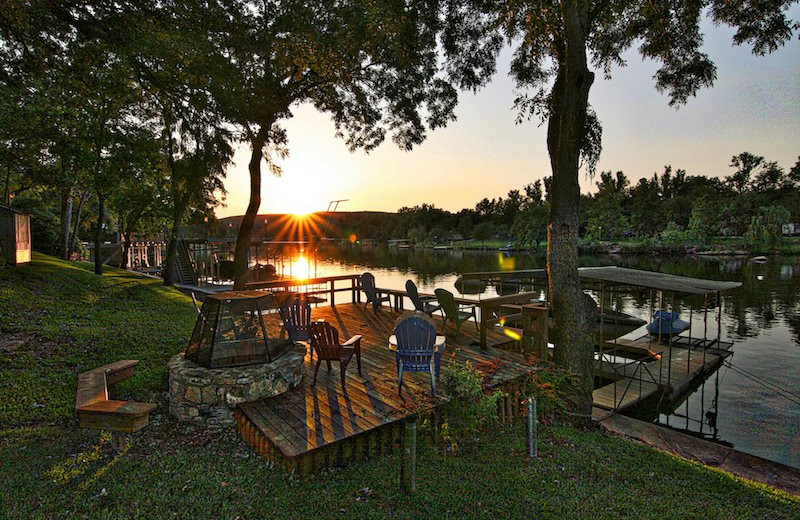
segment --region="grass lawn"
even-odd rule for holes
[[[110,269],[103,278],[93,276],[88,265],[70,264],[37,254],[33,266],[0,269],[0,338],[23,337],[27,342],[16,350],[0,353],[0,518],[560,518],[800,518],[800,499],[598,431],[581,431],[555,423],[541,428],[540,460],[526,463],[523,425],[488,431],[477,449],[463,456],[445,455],[424,441],[420,446],[418,465],[418,493],[408,497],[398,490],[399,454],[299,479],[271,469],[268,462],[254,455],[232,430],[202,432],[175,422],[165,413],[166,359],[183,347],[195,318],[189,299],[149,279]],[[159,402],[150,427],[136,434],[127,449],[115,454],[104,436],[77,428],[73,413],[76,372],[124,358],[141,359],[138,374],[118,387],[125,397]]]

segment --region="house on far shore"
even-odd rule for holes
[[[792,236],[800,234],[800,224],[796,223],[783,223],[782,226],[782,234],[786,236]]]
[[[0,204],[0,256],[7,264],[14,265],[26,264],[31,262],[31,241],[30,218],[31,215],[5,205]]]

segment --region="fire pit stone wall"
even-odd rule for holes
[[[305,345],[296,345],[272,362],[243,366],[209,369],[185,359],[183,351],[173,357],[168,362],[169,374],[170,413],[181,421],[211,426],[234,425],[234,413],[236,405],[281,394],[298,385],[302,381],[304,368]]]

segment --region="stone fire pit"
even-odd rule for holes
[[[272,362],[243,366],[209,369],[185,359],[184,353],[177,354],[168,362],[169,372],[170,413],[181,421],[211,426],[234,424],[234,412],[237,404],[261,399],[281,394],[301,383],[304,370],[303,362],[306,350],[304,345],[296,345]]]
[[[236,405],[278,395],[300,384],[304,370],[305,346],[294,344],[287,339],[276,339],[280,332],[280,322],[272,311],[278,308],[281,296],[261,291],[230,291],[207,295],[185,352],[174,356],[169,363],[170,413],[180,420],[209,426],[233,424]]]

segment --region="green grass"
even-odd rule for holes
[[[527,465],[522,425],[488,431],[475,451],[456,457],[444,454],[423,440],[418,461],[418,492],[409,497],[398,490],[399,454],[300,479],[286,476],[252,453],[231,429],[205,433],[175,422],[165,413],[166,358],[183,347],[195,316],[188,299],[154,281],[111,269],[102,279],[91,274],[87,266],[70,264],[37,255],[33,266],[0,270],[0,327],[3,333],[34,333],[34,340],[16,352],[0,355],[0,483],[0,518],[559,518],[766,518],[787,519],[800,517],[800,501],[788,495],[595,430],[583,431],[555,424],[543,426],[539,459]],[[108,449],[108,439],[76,427],[73,415],[75,376],[78,371],[123,358],[142,359],[143,369],[125,384],[125,392],[138,399],[155,399],[161,404],[149,427],[135,435],[130,446],[119,454]],[[18,306],[9,314],[9,304]]]
[[[14,425],[63,420],[73,417],[77,373],[121,359],[137,359],[141,361],[135,380],[119,384],[118,391],[146,399],[165,388],[166,362],[170,356],[184,348],[196,316],[189,298],[175,290],[163,286],[159,280],[142,277],[126,271],[107,268],[105,277],[94,276],[89,264],[69,263],[36,253],[32,265],[0,269],[0,333],[30,334],[28,344],[13,353],[0,353],[0,369],[4,382],[0,404],[0,425]]]

